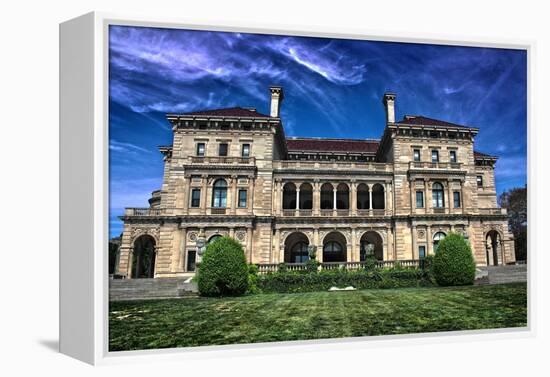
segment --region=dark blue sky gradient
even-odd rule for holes
[[[527,116],[527,59],[525,51],[506,49],[480,48],[248,34],[111,26],[110,33],[110,235],[115,236],[121,234],[122,224],[118,218],[124,207],[146,207],[150,192],[161,187],[163,162],[157,146],[172,143],[172,133],[164,114],[170,112],[182,112],[234,106],[255,107],[261,112],[269,113],[269,85],[278,84],[284,86],[285,98],[282,108],[282,118],[287,136],[350,138],[381,138],[385,124],[384,110],[380,100],[384,92],[390,90],[396,93],[396,118],[401,119],[405,114],[426,116],[480,128],[475,150],[500,156],[496,171],[498,193],[513,187],[524,186],[526,182]]]

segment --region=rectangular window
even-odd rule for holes
[[[227,156],[228,152],[228,144],[226,143],[220,143],[219,146],[219,156]]]
[[[191,194],[191,207],[196,207],[194,208],[200,207],[200,198],[201,190],[199,189],[192,189]]]
[[[426,247],[424,245],[420,245],[418,249],[418,253],[419,259],[424,259],[426,256]]]
[[[455,163],[457,162],[457,158],[456,151],[450,151],[450,161],[451,163]]]
[[[242,147],[242,156],[243,158],[247,158],[250,157],[250,144],[243,144]]]
[[[482,176],[477,176],[476,178],[478,188],[479,187],[483,187],[483,178]]]
[[[461,207],[461,203],[460,192],[456,191],[453,193],[454,208],[459,208]]]
[[[432,159],[432,163],[436,163],[439,162],[439,154],[438,150],[432,150],[431,155]]]
[[[416,194],[416,208],[424,208],[424,195],[423,191],[417,191]]]
[[[190,250],[188,251],[187,262],[187,271],[195,271],[196,263],[196,251],[194,250]]]
[[[238,195],[238,207],[241,208],[246,208],[247,206],[247,190],[244,190],[240,189]]]
[[[197,143],[196,155],[200,157],[204,157],[205,155],[205,143]]]
[[[418,149],[414,149],[413,152],[413,157],[415,162],[419,162],[421,159],[420,154],[420,150]]]

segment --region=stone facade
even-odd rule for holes
[[[496,157],[473,151],[478,129],[418,116],[407,116],[401,121],[395,121],[395,95],[387,92],[383,98],[387,122],[381,140],[365,140],[286,138],[279,112],[284,97],[282,87],[271,87],[270,115],[264,115],[253,109],[233,108],[182,114],[167,114],[173,130],[173,145],[160,147],[165,162],[162,188],[154,193],[147,208],[127,208],[123,217],[124,225],[117,273],[130,277],[164,277],[181,276],[193,272],[197,258],[197,240],[208,241],[217,235],[228,235],[242,243],[249,262],[259,264],[297,263],[305,261],[312,251],[320,262],[342,263],[360,263],[370,252],[383,261],[415,260],[434,253],[439,239],[449,232],[463,233],[471,243],[477,265],[507,264],[515,262],[513,238],[508,231],[506,211],[497,206],[494,172]]]

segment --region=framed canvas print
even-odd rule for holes
[[[92,13],[60,25],[61,125],[61,351],[91,363],[170,352],[178,355],[202,348],[214,353],[262,344],[263,349],[402,337],[529,331],[527,220],[527,157],[529,44],[419,39],[328,30],[269,30],[236,25],[194,25],[173,21],[130,18]]]

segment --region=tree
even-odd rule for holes
[[[449,233],[444,239],[439,242],[438,247],[433,260],[433,274],[438,285],[445,286],[449,286],[470,285],[474,283],[476,269],[474,260],[471,249],[469,244],[462,235],[454,233]]]
[[[516,260],[527,260],[527,186],[523,188],[514,188],[504,192],[499,197],[499,205],[503,208],[507,208],[509,228],[513,234],[515,239],[515,248]]]

